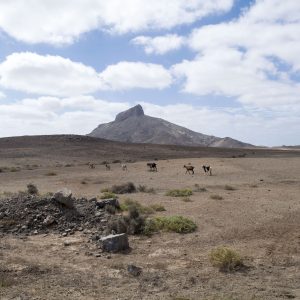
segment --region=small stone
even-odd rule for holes
[[[35,230],[34,229],[33,234],[37,235],[39,233],[37,232],[39,231]]]
[[[64,232],[63,234],[62,232],[62,236],[65,237],[68,235],[68,234]]]
[[[70,246],[71,245],[71,241],[66,240],[65,242],[64,240],[64,246]]]
[[[65,188],[61,190],[57,192],[56,192],[52,198],[52,200],[56,201],[61,204],[68,208],[74,208],[74,202],[72,196],[72,192],[69,190]]]
[[[131,264],[127,266],[128,273],[133,276],[136,277],[140,276],[142,272],[142,268],[136,266],[132,264]]]

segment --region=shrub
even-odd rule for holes
[[[192,201],[189,197],[185,197],[181,199],[183,200],[181,201],[186,202],[192,202]]]
[[[189,219],[185,217],[179,216],[172,216],[168,217],[157,217],[152,219],[147,225],[148,226],[147,230],[150,232],[149,227],[153,232],[161,230],[170,231],[178,233],[190,233],[195,231],[197,227],[195,223]]]
[[[27,190],[28,194],[33,195],[37,195],[38,193],[38,188],[36,187],[37,186],[31,183],[30,182],[27,186]]]
[[[86,185],[87,183],[87,181],[83,180],[82,179],[81,184]]]
[[[114,193],[119,194],[134,193],[136,192],[136,188],[134,184],[131,182],[129,182],[124,184],[118,185],[116,185],[112,186],[111,191]]]
[[[203,187],[199,187],[201,186],[198,184],[193,185],[195,186],[195,187],[194,191],[197,192],[207,192],[207,189]]]
[[[232,191],[237,189],[229,185],[225,185],[224,188],[226,190]]]
[[[155,189],[153,188],[149,188],[145,185],[139,185],[137,188],[138,191],[144,193],[148,193],[153,194],[155,193]]]
[[[150,205],[150,209],[151,208],[155,211],[159,211],[157,212],[162,211],[166,211],[165,207],[163,205],[157,204],[152,204],[154,205]]]
[[[211,199],[216,200],[223,200],[223,197],[219,195],[215,194],[214,194],[210,196]]]
[[[115,214],[116,212],[116,207],[112,205],[106,205],[105,207],[105,211],[111,214]]]
[[[55,176],[58,174],[54,172],[49,172],[44,175],[49,176]]]
[[[108,188],[103,188],[102,190],[101,188],[101,193],[110,192],[112,191]]]
[[[150,207],[144,206],[140,204],[140,203],[129,198],[128,198],[124,200],[124,201],[120,206],[122,211],[128,211],[131,209],[129,208],[134,208],[140,212],[138,213],[145,214],[150,214],[154,213],[154,210]]]
[[[121,163],[121,160],[113,160],[112,163]]]
[[[114,220],[112,220],[108,223],[108,227],[107,227],[109,232],[114,231],[115,233],[119,233],[138,234],[142,234],[144,231],[145,223],[145,219],[144,217],[140,215],[140,213],[136,207],[129,207],[128,214],[128,216],[121,216]]]
[[[12,167],[8,170],[10,170],[10,172],[16,172],[20,171],[20,168]]]
[[[193,193],[191,189],[175,189],[173,190],[169,190],[166,194],[166,196],[179,197],[184,197],[191,196]]]
[[[103,199],[117,198],[117,197],[114,193],[110,192],[104,192],[103,195],[102,194],[100,198]]]
[[[240,269],[243,265],[243,262],[239,254],[235,251],[226,247],[219,247],[211,251],[209,258],[210,258],[210,261],[214,267],[218,267],[220,271],[226,272],[233,271]]]

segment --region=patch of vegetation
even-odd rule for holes
[[[169,231],[179,233],[190,233],[195,231],[197,227],[195,223],[191,220],[185,217],[181,216],[169,216],[167,217],[157,217],[150,219],[148,219],[145,225],[144,232],[146,235],[150,235],[155,232],[157,232],[161,230],[165,231]]]
[[[83,185],[84,185],[88,184],[86,180],[82,180],[81,183]]]
[[[214,200],[223,200],[223,197],[219,195],[215,194],[211,195],[210,194],[210,198]]]
[[[235,251],[226,247],[221,246],[211,251],[209,257],[211,264],[215,267],[219,268],[220,271],[224,272],[228,272],[235,271],[239,269],[243,266],[244,266],[243,261],[239,254]]]
[[[257,188],[259,186],[256,184],[250,184],[250,187],[253,188]]]
[[[185,197],[181,199],[183,200],[181,201],[186,202],[192,202],[192,201],[189,197]]]
[[[155,211],[159,212],[164,211],[166,211],[165,207],[163,205],[157,204],[152,204],[154,205],[150,205],[150,209],[151,208]]]
[[[236,188],[232,186],[228,185],[226,185],[225,184],[224,189],[230,191],[236,190]]]
[[[111,205],[106,205],[105,207],[105,211],[109,213],[114,215],[115,214],[117,210],[115,206]]]
[[[144,206],[142,205],[138,202],[129,198],[126,198],[123,203],[121,203],[120,207],[122,211],[128,211],[132,208],[136,209],[140,214],[150,214],[154,213],[154,210],[150,207]]]
[[[32,183],[28,183],[30,184],[27,184],[27,190],[28,194],[33,195],[37,195],[39,193],[38,190],[37,186]]]
[[[101,193],[110,192],[112,191],[110,189],[106,187],[107,188],[103,188],[99,191],[101,191]]]
[[[104,192],[103,195],[102,194],[100,198],[102,199],[106,199],[117,198],[116,194],[111,192]]]
[[[132,182],[128,182],[128,183],[117,185],[113,185],[110,190],[114,193],[117,194],[136,193],[136,188],[134,184]]]
[[[129,207],[128,214],[127,216],[122,216],[110,221],[108,224],[107,229],[109,233],[113,232],[118,233],[139,234],[143,234],[145,225],[145,217],[141,215],[137,208],[132,206],[133,207]]]
[[[199,187],[201,186],[198,184],[193,185],[195,186],[194,192],[207,192],[207,189],[203,187]]]
[[[12,167],[8,170],[11,172],[16,172],[20,171],[20,168]]]
[[[65,164],[64,168],[65,167],[73,167],[75,165],[73,164]]]
[[[166,192],[166,196],[179,197],[187,197],[192,195],[193,193],[191,189],[176,189],[172,190],[168,190],[170,191]]]
[[[54,172],[49,172],[44,175],[49,176],[55,176],[58,174]]]
[[[144,193],[156,194],[155,193],[155,189],[153,188],[149,188],[145,185],[139,185],[137,188],[138,191]]]

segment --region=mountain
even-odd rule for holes
[[[166,144],[175,145],[198,146],[220,147],[227,148],[249,148],[254,147],[253,145],[244,143],[229,137],[222,138],[211,136],[196,132],[161,119],[145,115],[141,105],[138,105],[118,114],[113,122],[101,124],[88,135],[88,136],[106,139],[116,141],[135,143]]]

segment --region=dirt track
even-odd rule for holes
[[[20,171],[0,173],[0,192],[15,192],[24,189],[28,182],[36,183],[41,193],[54,191],[63,186],[70,188],[76,196],[99,196],[101,188],[128,181],[154,188],[155,194],[139,193],[121,196],[121,201],[128,196],[146,205],[156,203],[163,204],[167,210],[156,215],[182,215],[193,219],[199,227],[195,233],[184,235],[173,233],[159,233],[150,238],[135,236],[130,237],[131,252],[127,254],[103,254],[99,257],[91,256],[96,250],[95,245],[88,243],[86,235],[80,232],[68,238],[57,235],[38,235],[23,239],[3,235],[0,246],[0,278],[6,278],[0,289],[0,299],[224,299],[300,299],[300,204],[299,200],[300,186],[300,159],[297,152],[281,152],[280,156],[266,153],[260,157],[229,158],[233,152],[220,157],[158,160],[158,172],[148,172],[144,160],[128,164],[128,172],[122,171],[119,163],[112,164],[112,171],[105,171],[104,165],[96,165],[96,169],[91,170],[83,163],[92,159],[90,153],[84,155],[78,152],[72,156],[57,155],[58,149],[49,154],[49,160],[44,159],[45,149],[40,150],[42,154],[29,157],[17,157],[16,153],[28,153],[33,150],[19,151],[12,147],[0,160],[0,166],[19,167]],[[226,245],[238,251],[245,259],[248,271],[234,273],[221,273],[211,265],[208,258],[210,251],[220,245]],[[181,198],[165,197],[166,190],[177,188],[196,188],[195,184],[208,190],[204,192],[196,191],[190,198],[191,202],[183,202]],[[137,278],[132,277],[125,271],[129,262],[143,268],[143,274]],[[195,176],[186,174],[182,166],[188,162],[197,167]],[[210,164],[213,168],[213,176],[205,176],[201,169],[201,164]],[[97,162],[107,159],[123,159],[107,151]],[[210,196],[216,194],[222,196],[224,200],[213,200]],[[67,238],[74,243],[68,247],[62,245]],[[152,153],[147,152],[136,160],[143,159]],[[224,185],[230,185],[235,190],[227,190]],[[49,172],[57,175],[48,176]],[[66,146],[65,151],[70,152]]]

